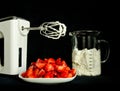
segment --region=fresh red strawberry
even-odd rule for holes
[[[58,72],[60,72],[64,71],[67,66],[66,62],[63,60],[62,62],[60,58],[56,60],[57,62],[56,63],[56,67],[55,67]]]
[[[68,73],[67,79],[68,78],[74,77],[73,76],[73,74],[72,73]]]
[[[26,74],[25,72],[26,77],[31,78],[35,78],[35,75],[33,73],[33,66],[30,66],[26,72]]]
[[[36,62],[31,62],[31,66],[35,66]]]
[[[71,70],[69,66],[65,67],[65,70],[70,71]]]
[[[39,74],[38,74],[39,72],[39,68],[35,68],[33,72],[34,76],[37,78]]]
[[[67,63],[63,60],[61,63],[62,66],[67,67]]]
[[[57,77],[58,74],[55,70],[53,71],[52,72],[55,78],[56,77]]]
[[[56,65],[55,69],[56,68],[55,70],[58,72],[63,72],[65,69],[65,67],[61,65]]]
[[[73,77],[76,73],[76,70],[72,68],[72,69],[68,72],[72,74]]]
[[[39,59],[38,59],[35,64],[37,68],[38,67],[40,69],[42,69],[46,64],[43,60]]]
[[[57,66],[58,65],[59,65],[63,64],[61,62],[61,58],[57,58],[55,62]]]
[[[22,75],[23,77],[30,78],[41,78],[39,77],[43,78],[41,77],[48,78],[57,78],[55,77],[60,78],[69,78],[75,76],[76,72],[76,70],[72,68],[72,69],[69,67],[65,61],[65,60],[60,59],[62,58],[57,58],[56,60],[53,58],[48,58],[48,59],[46,58],[43,60],[39,58],[38,58],[36,62],[31,62],[31,64],[27,70],[25,71],[27,72],[23,72]]]
[[[67,70],[64,70],[64,71],[60,73],[60,76],[63,78],[67,78],[69,73]]]
[[[54,70],[54,66],[51,64],[46,64],[44,69],[46,70],[44,71],[50,72],[48,71],[53,71]]]
[[[38,77],[43,77],[45,74],[46,73],[44,69],[40,69],[38,73]]]
[[[53,58],[49,58],[47,61],[47,63],[55,64],[55,59]]]
[[[57,73],[58,74],[54,77],[61,78],[61,75],[58,71]]]
[[[53,72],[49,71],[50,72],[45,73],[44,78],[53,78],[54,76]]]
[[[26,77],[26,71],[21,74],[22,77]]]

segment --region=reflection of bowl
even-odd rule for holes
[[[63,83],[73,81],[71,80],[75,79],[76,75],[74,77],[68,78],[25,78],[20,75],[22,74],[19,74],[19,78],[27,82],[36,83],[46,84],[50,84]]]

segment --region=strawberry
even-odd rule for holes
[[[40,69],[42,69],[46,64],[43,60],[39,59],[38,58],[35,64],[37,68],[38,67]]]
[[[56,67],[56,71],[61,72],[65,70],[67,66],[66,62],[64,61],[60,61],[58,65],[56,65],[55,69]]]
[[[31,78],[35,78],[35,75],[33,73],[33,66],[30,66],[26,72],[25,75],[25,77]]]
[[[65,67],[67,67],[67,63],[63,60],[62,62],[61,60],[61,65]]]
[[[31,62],[31,66],[35,66],[36,62]]]
[[[57,58],[55,62],[56,65],[61,65],[61,58]]]
[[[69,66],[65,67],[65,70],[70,71],[71,70]]]
[[[72,73],[68,73],[67,79],[68,78],[74,77],[73,76],[73,74]]]
[[[57,72],[63,72],[65,69],[65,67],[61,65],[56,65],[56,67],[55,67]]]
[[[40,69],[38,73],[38,77],[43,77],[45,74],[46,73],[44,69]]]
[[[72,74],[73,77],[76,73],[76,70],[72,68],[72,69],[68,72]]]
[[[47,63],[55,64],[55,59],[53,58],[49,58],[47,61]]]
[[[39,71],[39,68],[35,68],[33,72],[34,76],[37,77],[38,77],[39,73],[38,75]]]
[[[60,73],[60,76],[63,78],[67,78],[69,73],[67,70],[64,70],[64,71]]]
[[[20,75],[23,77],[26,77],[26,72],[24,72]]]
[[[54,76],[53,72],[49,71],[50,72],[45,73],[44,78],[53,78]]]
[[[50,72],[48,71],[53,71],[54,70],[54,66],[51,64],[46,64],[44,69],[46,70],[44,71]]]
[[[53,58],[48,58],[48,59],[46,58],[43,60],[39,58],[38,58],[36,62],[31,62],[31,64],[27,70],[20,75],[27,78],[41,78],[39,77],[48,78],[57,78],[55,77],[60,78],[69,78],[75,76],[76,72],[76,70],[72,68],[72,69],[69,67],[65,61],[65,60],[60,59],[62,58],[57,58],[56,60]]]

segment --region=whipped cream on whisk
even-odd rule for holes
[[[60,37],[64,37],[66,34],[67,28],[65,24],[58,21],[54,21],[52,22],[46,22],[42,23],[39,27],[34,27],[26,28],[22,27],[22,30],[26,29],[27,30],[40,30],[40,34],[43,36],[47,37],[48,38],[55,39],[59,39]]]

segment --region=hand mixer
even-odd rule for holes
[[[1,18],[0,21],[0,74],[4,74],[13,75],[19,74],[21,72],[25,71],[27,66],[27,36],[29,32],[29,30],[40,30],[40,34],[48,38],[57,39],[58,39],[62,36],[65,36],[66,32],[66,26],[58,21],[52,22],[46,22],[41,25],[38,27],[30,27],[30,21],[24,19],[19,17],[13,16],[8,16],[10,17]]]

